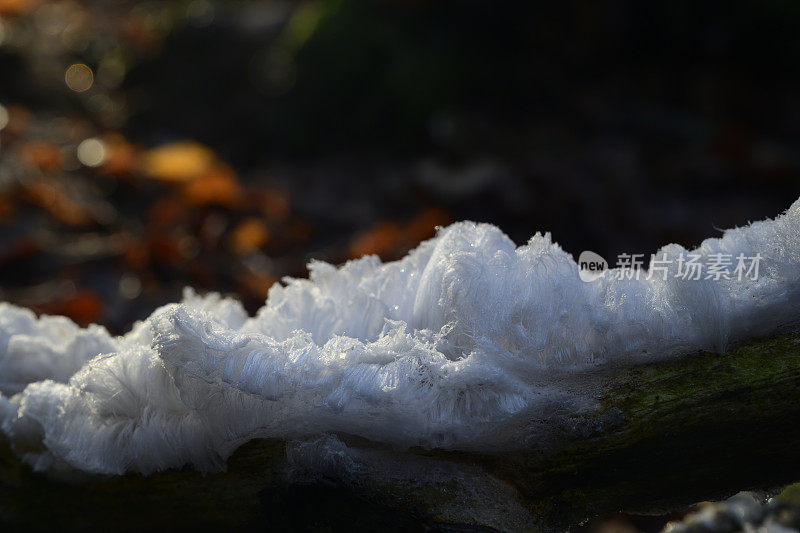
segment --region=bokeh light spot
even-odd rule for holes
[[[140,279],[136,276],[132,274],[126,274],[121,277],[119,284],[119,291],[121,296],[126,299],[134,299],[140,295],[142,287]]]
[[[84,140],[78,145],[77,152],[78,159],[84,166],[95,167],[102,165],[107,159],[107,151],[104,143],[100,140],[96,138],[90,138]]]
[[[90,67],[81,63],[70,65],[65,74],[65,82],[70,89],[76,92],[84,92],[88,90],[92,87],[94,80],[94,75]]]

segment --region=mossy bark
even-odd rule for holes
[[[800,354],[800,335],[793,333],[741,346],[724,354],[699,353],[668,361],[629,368],[605,380],[601,399],[602,409],[593,415],[612,422],[601,431],[548,456],[532,458],[523,454],[496,462],[491,470],[518,488],[543,521],[553,527],[567,525],[598,514],[619,511],[655,513],[706,499],[720,498],[750,488],[771,489],[800,479]]]
[[[597,410],[585,416],[587,425],[598,430],[551,453],[536,452],[492,455],[416,450],[404,453],[410,460],[453,465],[484,473],[485,492],[459,492],[458,487],[416,485],[405,488],[376,482],[348,488],[323,479],[312,485],[290,487],[281,481],[285,459],[284,442],[262,440],[245,444],[229,459],[227,472],[205,476],[187,468],[146,476],[134,475],[66,481],[29,471],[6,448],[0,456],[0,522],[43,529],[66,525],[69,529],[185,529],[207,526],[276,530],[388,530],[435,529],[442,523],[462,523],[512,530],[547,530],[565,527],[597,514],[618,511],[654,513],[752,488],[769,489],[800,480],[800,334],[793,333],[743,345],[724,354],[699,353],[663,362],[624,368],[603,379]],[[481,495],[491,493],[503,501],[488,501]]]

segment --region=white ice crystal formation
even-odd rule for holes
[[[238,302],[213,295],[202,297],[187,290],[183,302],[162,307],[117,339],[98,326],[81,329],[62,317],[37,317],[30,311],[0,303],[0,427],[16,453],[36,469],[67,468],[99,473],[149,472],[190,464],[203,471],[220,470],[234,450],[249,439],[264,437],[303,442],[325,435],[352,435],[400,450],[412,446],[488,452],[545,448],[558,427],[593,405],[598,375],[613,367],[708,350],[722,351],[735,342],[797,326],[800,311],[800,199],[781,216],[724,232],[723,237],[707,239],[694,252],[708,258],[713,254],[761,256],[758,279],[684,279],[677,275],[677,258],[688,251],[672,243],[656,254],[673,260],[668,275],[628,279],[613,268],[592,282],[581,282],[576,262],[544,233],[519,248],[495,226],[465,222],[450,225],[397,262],[383,263],[372,255],[337,266],[312,261],[309,279],[287,279],[271,288],[266,304],[250,318]]]

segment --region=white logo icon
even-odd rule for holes
[[[602,277],[604,271],[608,269],[608,263],[603,257],[596,253],[588,250],[582,252],[579,257],[578,263],[579,269],[579,275],[582,281],[586,282],[590,282]]]

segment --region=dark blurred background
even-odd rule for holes
[[[65,314],[82,323],[95,321],[119,333],[158,305],[177,299],[184,284],[238,295],[252,312],[262,304],[269,286],[284,275],[303,276],[310,257],[338,263],[370,252],[394,260],[434,233],[434,226],[465,219],[495,223],[521,245],[537,230],[548,231],[572,255],[592,249],[611,261],[620,253],[650,253],[670,241],[690,247],[728,227],[779,214],[800,195],[800,3],[766,0],[719,2],[634,1],[530,2],[316,0],[307,2],[190,0],[169,2],[0,0],[0,298],[45,312]]]

